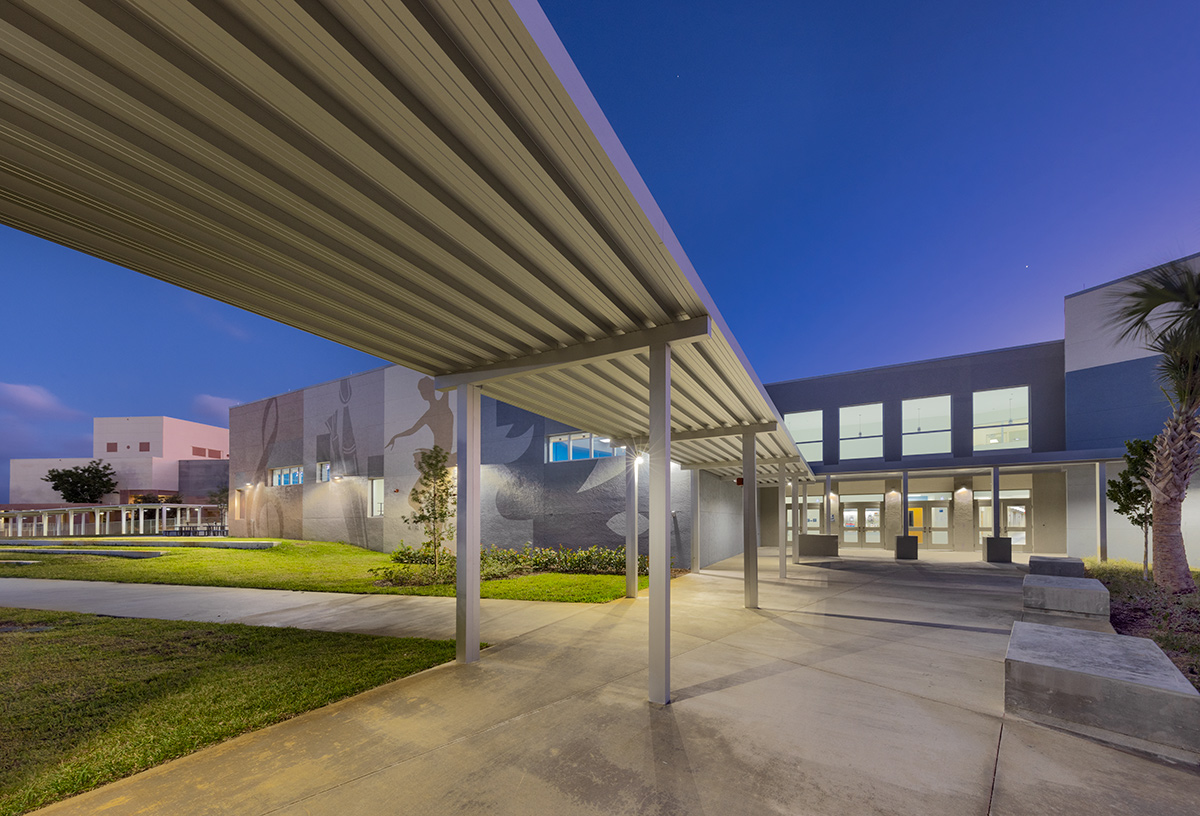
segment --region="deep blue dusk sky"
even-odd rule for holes
[[[542,0],[542,4],[763,382],[1062,338],[1062,296],[1200,249],[1200,15],[1197,1],[897,2],[838,0],[740,3],[648,0]],[[226,407],[380,365],[372,358],[0,226],[0,266],[7,342],[0,367],[0,503],[7,499],[6,460],[11,457],[89,455],[91,416],[163,414],[223,425]]]

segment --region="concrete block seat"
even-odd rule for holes
[[[1086,574],[1083,562],[1080,558],[1047,556],[1041,555],[1030,555],[1029,560],[1029,574],[1077,578],[1085,578]]]
[[[1025,576],[1023,583],[1023,599],[1025,611],[1030,611],[1079,616],[1107,620],[1110,614],[1109,592],[1098,580],[1092,579],[1030,574]]]
[[[1014,625],[1005,660],[1005,711],[1096,738],[1194,764],[1200,762],[1200,694],[1157,646],[1148,639],[1017,621]]]
[[[796,558],[805,557],[838,557],[838,536],[834,534],[802,534],[796,537],[794,552]]]

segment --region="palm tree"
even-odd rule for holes
[[[1142,340],[1147,348],[1162,355],[1156,372],[1173,410],[1157,439],[1146,485],[1151,491],[1154,578],[1156,585],[1177,593],[1195,592],[1196,586],[1189,568],[1181,530],[1181,511],[1187,488],[1200,463],[1200,331],[1200,274],[1181,262],[1168,263],[1146,272],[1117,295],[1111,322],[1120,329],[1120,338]]]

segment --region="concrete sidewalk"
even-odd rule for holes
[[[42,579],[0,578],[0,606],[103,614],[113,616],[246,624],[404,637],[455,638],[455,598],[449,597],[401,596],[214,587],[117,583]],[[483,599],[481,603],[481,630],[485,642],[500,643],[587,610],[588,605]]]
[[[1195,770],[1164,764],[1003,715],[1003,660],[1010,626],[1021,610],[1020,571],[1014,566],[847,557],[824,565],[790,566],[787,580],[775,578],[773,552],[762,550],[761,610],[741,609],[742,588],[737,559],[672,582],[673,705],[661,708],[646,703],[646,598],[585,607],[508,640],[483,632],[494,643],[477,665],[440,667],[208,749],[49,808],[47,814],[367,814],[400,812],[518,814],[1018,814],[1193,814],[1200,811],[1200,779]]]

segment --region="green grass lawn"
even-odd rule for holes
[[[6,555],[0,552],[0,559],[36,560],[41,563],[23,566],[0,565],[0,577],[18,577],[298,590],[413,595],[455,595],[453,586],[380,587],[369,569],[390,565],[388,555],[345,544],[328,542],[285,541],[267,550],[246,550],[193,547],[155,547],[152,541],[116,548],[157,550],[166,553],[160,558],[136,559],[78,555]],[[480,582],[482,598],[575,602],[607,602],[624,596],[624,575],[543,574]],[[75,547],[96,549],[96,541],[72,540],[67,543],[54,542],[53,548]],[[645,589],[647,579],[643,576],[638,584]]]
[[[454,642],[236,625],[110,618],[93,615],[0,608],[0,816],[11,816],[87,790],[236,735],[265,726],[454,658]]]

